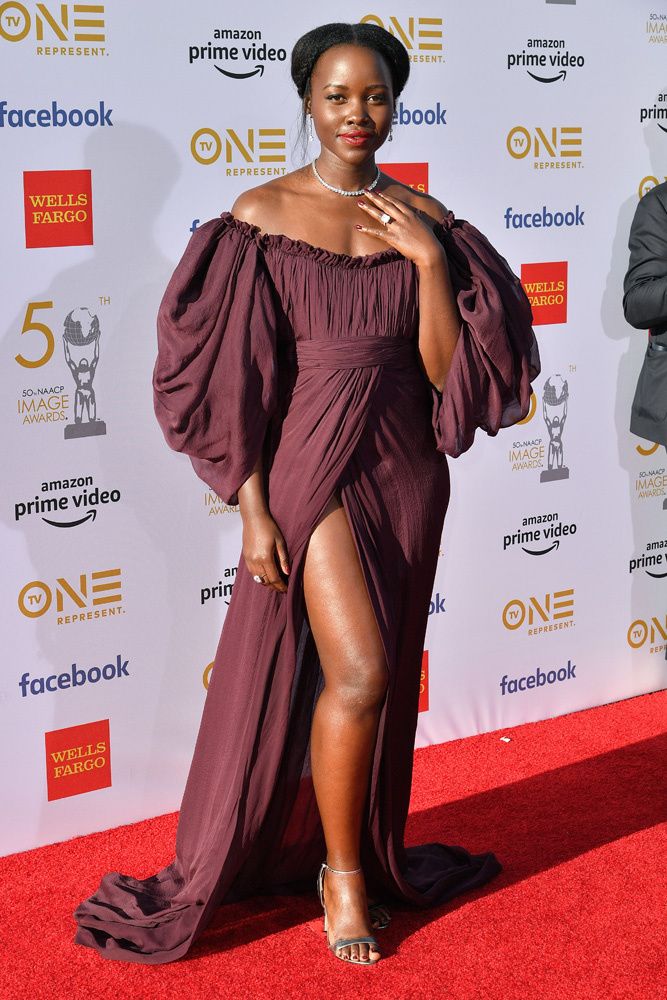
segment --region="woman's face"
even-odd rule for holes
[[[310,102],[307,108],[313,116],[313,125],[323,147],[343,161],[356,164],[368,159],[385,140],[390,128],[393,114],[393,97],[391,75],[383,58],[374,50],[354,45],[345,44],[333,46],[320,56],[312,70]],[[351,138],[353,132],[362,133],[355,139]]]

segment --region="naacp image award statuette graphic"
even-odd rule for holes
[[[540,473],[540,482],[550,482],[569,478],[569,468],[563,464],[563,446],[562,437],[567,414],[569,394],[568,383],[559,374],[551,376],[546,380],[543,391],[543,416],[549,435],[548,460],[548,468]]]
[[[104,421],[97,419],[96,397],[93,382],[99,358],[100,327],[98,317],[94,315],[84,306],[73,310],[65,317],[63,339],[65,358],[75,383],[74,423],[69,423],[64,430],[64,437],[67,439],[106,434],[106,425]]]

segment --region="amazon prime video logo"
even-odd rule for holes
[[[118,488],[102,489],[95,484],[93,476],[87,475],[41,481],[32,499],[23,497],[14,503],[14,520],[24,525],[30,520],[39,520],[53,527],[62,528],[73,528],[95,520],[99,511],[108,505],[115,505],[121,500],[121,492]]]
[[[208,42],[188,45],[188,60],[190,65],[197,64],[211,66],[225,77],[236,80],[244,80],[263,75],[266,68],[275,63],[285,63],[288,56],[285,48],[268,43],[263,37],[262,30],[252,25],[248,25],[244,28],[233,28],[219,27],[214,29]]]
[[[541,84],[563,84],[572,73],[582,69],[586,65],[584,56],[570,51],[564,38],[531,37],[506,54],[506,69],[511,72],[518,72],[529,77],[534,81]]]
[[[647,543],[644,550],[638,555],[629,561],[629,573],[644,574],[653,579],[667,579],[667,540],[664,536]]]
[[[576,534],[577,528],[576,523],[563,523],[558,513],[545,513],[524,517],[519,528],[513,532],[503,535],[503,551],[518,547],[525,553],[532,556],[543,556],[556,551],[564,540]]]

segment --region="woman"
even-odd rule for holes
[[[175,861],[143,882],[113,872],[77,911],[78,941],[111,958],[157,963],[183,956],[221,903],[254,893],[302,889],[318,871],[328,945],[337,958],[368,966],[381,958],[373,930],[387,923],[386,898],[428,907],[485,883],[502,869],[495,856],[439,844],[405,848],[402,837],[408,810],[423,640],[449,488],[446,458],[469,448],[477,425],[491,432],[526,415],[539,364],[528,302],[518,280],[481,234],[433,199],[392,180],[375,168],[374,153],[390,137],[394,107],[410,72],[406,49],[387,32],[373,25],[327,24],[305,34],[292,51],[292,75],[310,126],[322,144],[314,163],[242,194],[229,211],[197,229],[167,289],[159,314],[154,386],[156,414],[170,447],[189,454],[196,473],[228,503],[240,503],[244,548],[218,649],[179,820]]]

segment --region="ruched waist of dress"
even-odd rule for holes
[[[402,367],[416,356],[416,341],[403,337],[391,337],[375,335],[371,336],[304,340],[296,342],[296,355],[298,369],[324,368],[329,369],[342,369],[366,367],[381,365],[385,366]]]

